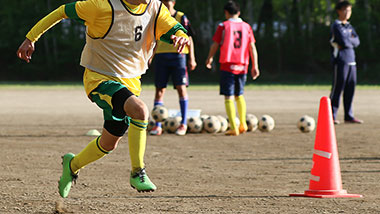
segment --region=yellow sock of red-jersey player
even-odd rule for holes
[[[230,125],[230,129],[233,130],[237,130],[236,123],[236,112],[234,103],[233,99],[225,99],[225,103],[226,113],[228,117]]]
[[[243,127],[245,131],[247,129],[246,118],[246,103],[245,99],[243,95],[241,95],[235,98],[237,107],[237,109],[240,121],[240,127]]]

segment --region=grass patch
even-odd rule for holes
[[[83,82],[0,82],[0,89],[83,89]],[[260,84],[248,83],[245,87],[246,90],[330,90],[332,85],[322,84],[313,84],[309,85],[301,84]],[[219,85],[214,83],[208,84],[191,84],[188,90],[219,90]],[[357,90],[380,90],[380,85],[357,85]],[[142,84],[143,90],[152,90],[156,87],[152,84]],[[170,83],[167,88],[173,88]]]

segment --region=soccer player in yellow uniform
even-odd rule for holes
[[[132,168],[130,179],[131,186],[140,192],[155,191],[156,187],[146,174],[143,160],[146,146],[146,130],[149,114],[146,104],[138,97],[141,91],[140,76],[146,72],[148,61],[152,55],[155,44],[157,39],[174,44],[179,52],[190,43],[182,25],[172,18],[167,8],[158,0],[87,0],[62,5],[37,23],[29,32],[17,52],[18,57],[29,62],[34,51],[34,44],[44,32],[65,18],[75,19],[82,22],[87,26],[86,43],[82,53],[81,64],[85,69],[83,80],[86,93],[91,101],[96,103],[103,110],[104,120],[102,135],[92,141],[78,154],[67,153],[63,157],[63,171],[59,183],[59,192],[62,197],[67,197],[71,188],[72,183],[77,177],[79,170],[90,163],[102,158],[116,148],[118,143],[129,127],[128,140]]]

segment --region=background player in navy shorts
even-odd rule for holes
[[[339,106],[340,97],[343,90],[344,116],[345,123],[355,123],[360,124],[364,121],[355,118],[353,112],[352,105],[357,79],[357,71],[354,48],[358,47],[360,43],[359,37],[354,28],[348,21],[352,13],[352,5],[347,1],[337,2],[336,8],[335,8],[338,14],[338,19],[332,24],[331,31],[332,36],[331,40],[332,50],[332,57],[334,69],[334,78],[330,97],[331,101],[334,123],[337,124],[341,123],[336,118]]]
[[[193,40],[192,41],[193,32],[190,23],[185,14],[174,9],[176,1],[174,0],[161,0],[168,9],[173,17],[184,26],[188,33],[191,44],[185,48],[181,53],[178,53],[172,45],[159,41],[158,40],[154,58],[155,76],[155,85],[156,89],[154,101],[154,106],[160,105],[164,105],[163,99],[170,75],[174,86],[178,91],[180,108],[182,119],[180,127],[176,131],[176,135],[185,135],[187,130],[187,123],[188,97],[186,87],[188,86],[187,61],[187,55],[188,57],[189,70],[194,70],[197,64],[195,60]],[[156,124],[150,132],[151,135],[161,135],[162,133],[161,123],[156,122]]]

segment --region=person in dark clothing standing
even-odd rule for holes
[[[330,41],[332,48],[332,59],[334,67],[334,78],[330,96],[332,108],[334,123],[337,124],[341,123],[336,118],[339,106],[340,97],[343,90],[344,118],[345,123],[351,123],[360,124],[364,122],[354,117],[352,105],[357,79],[357,72],[355,54],[354,48],[358,47],[360,43],[359,37],[354,28],[348,21],[352,13],[352,5],[347,1],[342,1],[337,4],[335,8],[338,14],[338,19],[332,24],[331,31],[332,37]]]

